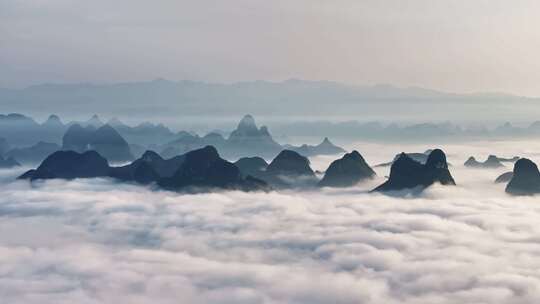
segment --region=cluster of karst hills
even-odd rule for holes
[[[267,191],[273,189],[304,187],[348,187],[375,176],[375,172],[371,168],[357,151],[353,151],[332,162],[320,180],[310,166],[308,158],[290,150],[282,150],[269,164],[261,157],[244,157],[233,163],[221,158],[216,148],[211,146],[206,146],[166,160],[153,151],[146,151],[142,157],[124,166],[110,166],[107,160],[95,151],[78,152],[72,151],[57,151],[45,159],[38,167],[23,174],[20,179],[38,180],[59,178],[63,179],[107,177],[122,181],[143,184],[152,184],[164,189],[183,191],[208,191],[216,189],[251,191]],[[450,172],[445,153],[439,149],[433,149],[427,154],[424,162],[419,161],[404,153],[399,154],[392,163],[388,180],[371,191],[380,192],[388,192],[406,190],[418,192],[436,183],[443,185],[456,185]],[[540,173],[535,163],[524,157],[515,161],[514,168],[506,189],[507,193],[521,195],[540,193]]]
[[[215,132],[200,137],[192,134],[176,134],[173,140],[161,145],[154,145],[160,153],[148,149],[144,152],[134,153],[134,145],[127,142],[117,129],[121,129],[130,134],[130,138],[137,138],[146,143],[159,134],[163,135],[162,127],[151,126],[129,131],[118,122],[100,123],[98,118],[94,117],[85,124],[75,123],[68,125],[46,121],[48,133],[53,125],[63,130],[61,146],[42,142],[28,148],[3,149],[1,161],[12,166],[17,164],[16,157],[41,161],[38,167],[25,173],[18,178],[31,180],[88,178],[103,177],[125,182],[142,184],[170,190],[191,192],[208,191],[219,189],[251,191],[268,191],[272,189],[308,188],[319,187],[350,187],[362,181],[373,178],[376,174],[358,151],[353,151],[332,162],[322,176],[311,169],[308,156],[324,154],[330,155],[345,153],[343,149],[334,145],[326,138],[317,146],[304,145],[300,146],[281,145],[274,141],[266,127],[257,127],[252,116],[246,115],[227,138]],[[433,184],[455,185],[444,153],[440,148],[419,153],[400,153],[390,162],[377,166],[391,166],[389,177],[385,182],[371,191],[379,192],[411,191],[419,192]],[[472,157],[463,165],[475,168],[496,168],[502,166],[501,162],[515,162],[513,172],[508,172],[497,178],[496,182],[507,182],[506,192],[513,194],[531,194],[540,193],[540,174],[536,165],[530,160],[517,157],[507,159],[491,156],[484,162],[478,162]],[[2,116],[0,124],[4,124],[7,116]],[[32,132],[45,132],[39,128],[34,128]],[[274,156],[269,164],[266,160],[270,155]],[[43,149],[33,154],[36,146]],[[234,163],[227,160],[232,158],[239,159]],[[124,165],[110,165],[115,163],[124,163]]]
[[[295,151],[307,157],[318,155],[331,155],[345,152],[345,150],[332,144],[327,137],[318,145],[305,145],[296,146],[279,144],[274,140],[265,126],[258,128],[252,116],[247,114],[232,132],[213,131],[203,136],[190,132],[183,131],[175,132],[160,124],[142,123],[133,127],[124,124],[115,118],[104,124],[95,114],[89,121],[63,123],[58,116],[52,115],[43,123],[39,124],[32,119],[20,114],[0,115],[0,167],[7,168],[12,167],[18,164],[33,165],[41,163],[46,157],[57,151],[69,151],[82,152],[94,150],[107,159],[110,163],[123,163],[130,162],[142,156],[145,151],[150,150],[155,151],[164,158],[169,158],[210,145],[216,148],[224,158],[233,159],[255,155],[268,159],[275,157],[278,153],[284,149]],[[230,133],[226,137],[221,133]]]

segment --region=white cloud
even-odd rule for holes
[[[372,185],[364,185],[344,190],[268,193],[247,193],[235,192],[183,195],[101,180],[50,181],[32,187],[24,182],[3,183],[0,188],[0,297],[7,303],[267,303],[536,303],[540,297],[540,234],[538,197],[507,197],[502,186],[491,183],[500,171],[464,169],[459,163],[470,153],[459,152],[462,146],[447,146],[458,187],[435,186],[420,197],[401,199],[364,192]],[[367,148],[366,158],[372,163],[387,159],[396,149],[381,156],[380,147]],[[483,148],[480,144],[469,149],[478,153]],[[406,151],[420,151],[419,147],[408,147]],[[505,144],[507,154],[515,153]]]

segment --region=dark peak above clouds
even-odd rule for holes
[[[301,155],[297,152],[284,149],[267,166],[265,160],[259,157],[255,157],[241,158],[238,162],[242,175],[247,176],[251,175],[256,178],[262,180],[268,184],[275,188],[287,188],[310,187],[315,186],[318,181],[316,176],[310,166],[310,163],[307,157]]]
[[[57,151],[46,158],[36,169],[23,174],[22,178],[33,180],[58,178],[67,179],[101,177],[107,176],[109,172],[109,166],[107,160],[95,151],[87,151],[83,153],[79,153],[74,151]]]
[[[193,163],[206,163],[206,162],[210,163],[220,159],[219,153],[218,152],[216,148],[212,146],[207,146],[203,148],[193,151],[188,152],[185,157],[187,162],[188,161]],[[204,164],[202,165],[205,166]]]
[[[520,158],[514,165],[513,174],[512,178],[508,184],[506,188],[506,192],[510,194],[517,195],[529,195],[536,194],[540,193],[540,173],[537,166],[534,162],[529,159],[525,158]]]
[[[132,164],[143,163],[147,163],[158,173],[160,177],[169,177],[173,175],[178,169],[185,159],[185,155],[178,155],[174,157],[166,159],[162,158],[159,154],[153,151],[146,151],[141,157],[140,159],[134,161]]]
[[[323,179],[319,182],[319,186],[326,187],[350,187],[365,179],[373,178],[376,174],[358,151],[355,150],[350,153],[345,154],[342,158],[332,162],[326,171]]]
[[[164,160],[159,154],[153,151],[148,150],[144,152],[140,159],[143,161],[147,162],[151,162],[162,161]]]
[[[158,183],[161,187],[174,190],[192,190],[212,188],[244,190],[248,191],[255,190],[265,190],[267,187],[266,183],[253,177],[243,178],[239,169],[232,163],[225,160],[220,157],[216,148],[211,146],[206,147],[186,153],[182,164],[172,177],[161,179]]]
[[[441,150],[440,149],[431,150],[429,154],[426,162],[425,165],[427,168],[446,169],[448,168],[448,166],[445,153]]]
[[[73,151],[57,151],[46,158],[36,169],[28,171],[19,177],[19,179],[39,180],[44,179],[71,179],[80,178],[111,177],[120,181],[144,184],[156,183],[160,186],[170,190],[187,191],[208,191],[215,188],[220,189],[249,191],[258,190],[270,190],[269,186],[263,181],[251,176],[243,177],[235,165],[221,158],[214,147],[208,146],[170,159],[163,159],[156,153],[152,151],[146,151],[142,157],[125,166],[117,167],[110,167],[106,159],[94,150],[81,153]]]
[[[384,183],[372,190],[378,192],[383,192],[405,190],[411,190],[420,191],[430,186],[435,183],[439,183],[443,185],[455,185],[455,182],[449,171],[445,153],[439,149],[434,149],[429,155],[425,165],[418,162],[409,157],[406,153],[401,153],[399,158],[393,163],[391,167],[389,179]]]
[[[307,157],[303,156],[298,153],[294,151],[288,150],[283,150],[276,156],[268,166],[266,170],[267,173],[275,175],[298,176],[316,176],[310,166],[310,163]]]
[[[247,176],[249,175],[253,176],[257,176],[263,173],[267,168],[268,164],[263,158],[259,157],[243,157],[238,160],[234,163],[239,169],[243,176]]]
[[[179,167],[183,160],[182,158],[167,160],[163,159],[160,155],[153,151],[146,151],[140,158],[127,165],[119,167],[111,167],[109,175],[112,177],[122,181],[132,181],[143,184],[147,184],[158,181],[162,177],[170,177]]]

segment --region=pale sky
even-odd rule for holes
[[[292,78],[339,81],[354,84],[390,83],[401,86],[419,86],[455,92],[488,91],[501,91],[524,95],[540,96],[540,0],[243,0],[114,0],[0,0],[0,87],[19,87],[47,82],[113,82],[145,80],[161,77],[173,80],[189,79],[216,82],[232,82],[262,79],[276,81]]]

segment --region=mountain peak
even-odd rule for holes
[[[60,121],[60,119],[58,115],[52,114],[48,117],[48,119],[46,120],[51,121]]]
[[[439,149],[435,149],[429,155],[425,165],[416,161],[404,153],[401,153],[395,162],[391,166],[389,179],[384,183],[373,190],[382,192],[409,189],[423,190],[425,188],[430,186],[434,183],[439,183],[443,185],[455,185],[455,182],[448,169],[445,153]]]
[[[59,116],[55,115],[56,114],[51,114],[44,123],[44,125],[63,125],[63,124],[60,119]]]
[[[346,153],[342,158],[332,162],[326,171],[323,179],[319,182],[319,186],[326,187],[326,186],[335,187],[350,187],[362,180],[374,177],[377,174],[372,170],[358,151],[355,150],[350,153]]]
[[[101,120],[97,114],[94,114],[86,123],[86,125],[91,126],[98,128],[102,126],[103,126],[104,123]]]
[[[257,127],[255,121],[255,120],[252,115],[248,114],[241,119],[241,120],[238,125],[238,129],[257,129]]]
[[[438,149],[434,149],[430,153],[426,162],[426,166],[431,167],[437,168],[441,168],[445,169],[449,167],[448,166],[445,153],[442,150]]]
[[[141,159],[147,162],[153,162],[157,160],[163,160],[163,158],[157,153],[153,151],[149,150],[148,150],[144,152],[144,153],[141,157]]]
[[[506,192],[511,194],[518,195],[530,195],[540,193],[540,172],[536,164],[532,161],[526,158],[522,158],[517,161],[514,165],[513,176],[506,188]]]
[[[325,137],[321,143],[320,142],[319,146],[334,146],[332,142],[327,138],[329,137]]]

